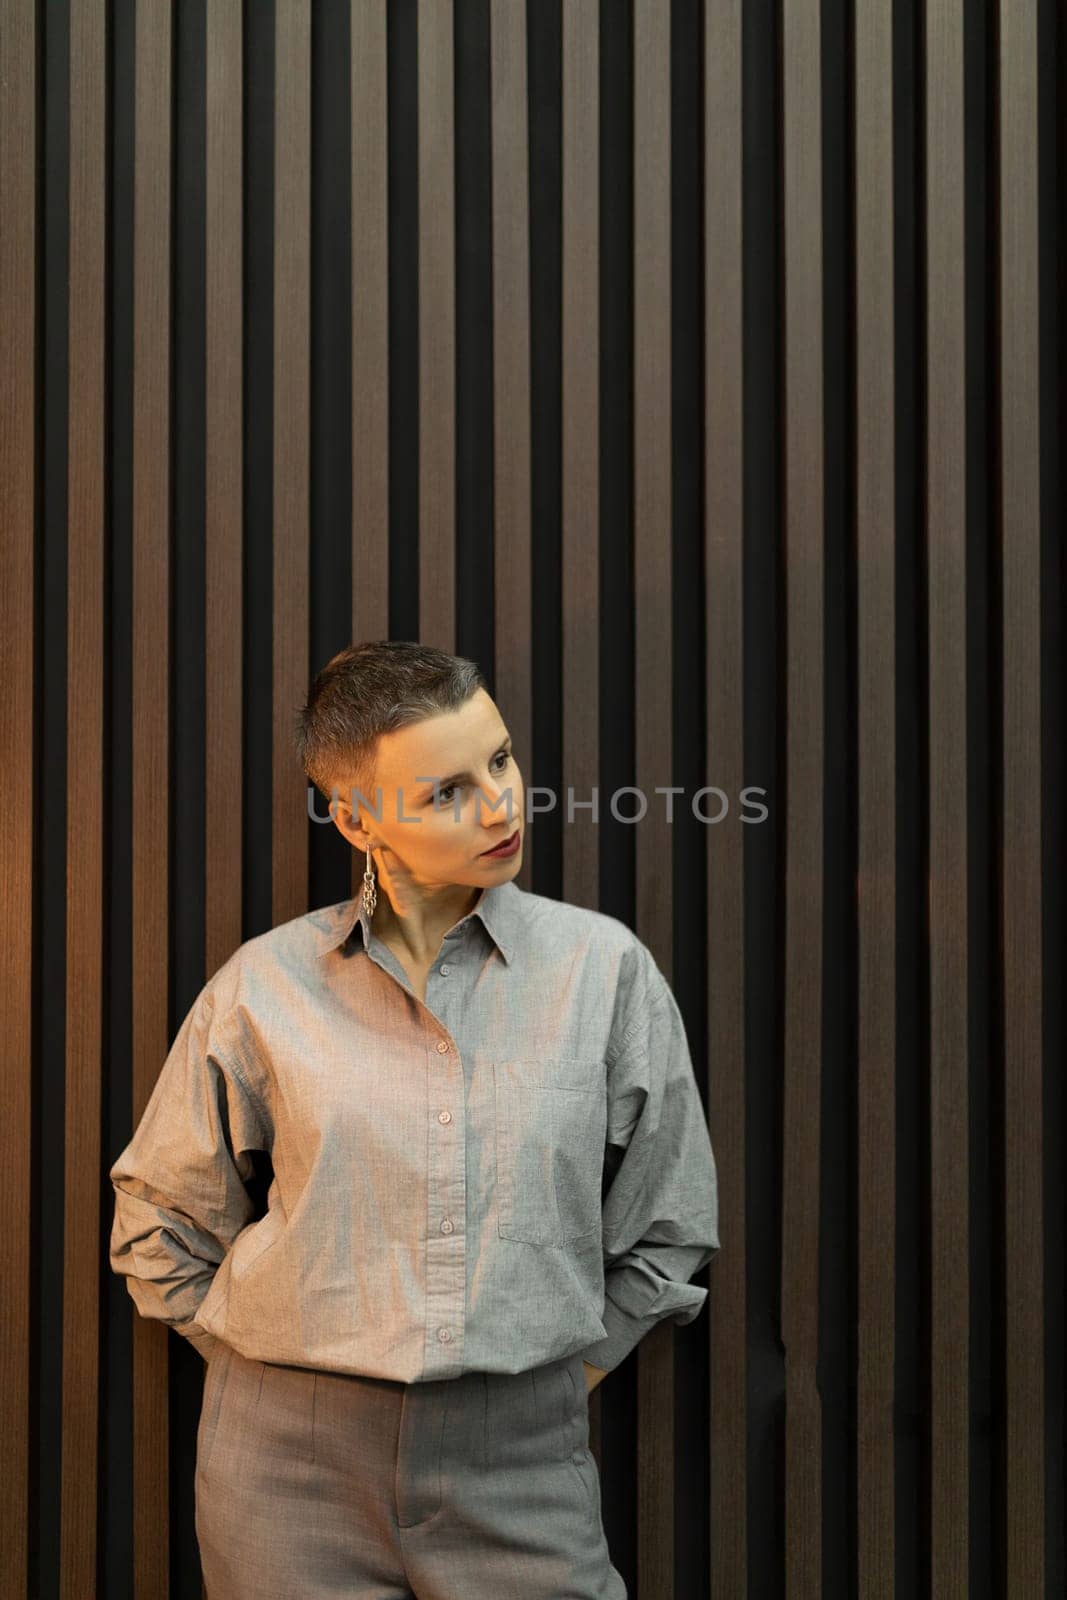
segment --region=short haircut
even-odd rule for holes
[[[347,805],[355,788],[374,806],[374,768],[380,736],[438,714],[458,709],[488,684],[476,662],[413,641],[383,640],[352,644],[335,655],[317,674],[303,708],[298,712],[296,732],[297,749],[306,775],[326,800],[331,800],[335,789]]]

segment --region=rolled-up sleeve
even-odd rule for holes
[[[716,1167],[708,1127],[692,1065],[684,1023],[672,992],[648,950],[640,945],[640,970],[624,1008],[622,1038],[608,1060],[608,1110],[602,1215],[605,1285],[604,1323],[607,1336],[582,1352],[584,1359],[604,1371],[613,1370],[652,1327],[667,1319],[683,1325],[695,1319],[709,1291],[689,1281],[719,1250]]]
[[[226,1050],[226,1021],[217,1017],[211,991],[204,990],[190,1009],[167,1056],[136,1131],[108,1173],[116,1194],[110,1245],[110,1268],[124,1277],[139,1315],[162,1321],[189,1339],[206,1359],[217,1341],[195,1323],[196,1312],[219,1266],[241,1229],[253,1219],[255,1206],[245,1182],[253,1176],[252,1151],[269,1149],[269,1132],[263,1112]]]

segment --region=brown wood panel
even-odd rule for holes
[[[205,429],[205,949],[206,975],[215,973],[242,940],[242,811],[233,799],[242,792],[243,490],[243,216],[242,193],[243,137],[243,53],[241,0],[217,0],[206,10]]]
[[[599,843],[601,832],[600,758],[599,457],[599,0],[574,0],[562,9],[562,103],[561,112],[562,210],[561,494],[562,736],[563,897],[570,903],[595,908],[600,904]],[[600,1464],[602,1392],[599,1386],[590,1394],[590,1442]],[[595,796],[596,812],[587,808]]]
[[[786,685],[785,987],[782,1134],[782,1334],[786,1374],[785,1475],[786,1593],[789,1597],[821,1593],[821,1406],[817,1387],[822,946],[823,929],[824,503],[820,8],[817,0],[798,0],[782,9],[782,102],[784,326],[784,490]]]
[[[292,715],[307,693],[309,616],[310,318],[311,0],[277,0],[275,44],[274,386],[273,625],[273,920],[276,925],[300,914],[307,908],[308,832],[305,782],[292,743]]]
[[[722,789],[731,805],[727,820],[707,828],[708,1073],[707,1102],[717,1170],[722,1251],[714,1264],[707,1310],[710,1351],[711,1558],[708,1594],[741,1596],[747,1592],[747,1344],[745,1200],[744,829],[735,810],[744,780],[744,552],[743,419],[742,0],[717,0],[705,10],[704,61],[704,199],[705,425],[704,518],[706,649],[706,783]],[[716,816],[719,797],[710,793],[704,801],[705,815]]]
[[[353,0],[351,12],[352,336],[352,641],[387,638],[390,559],[389,515],[389,296],[387,0]],[[363,852],[352,850],[352,893],[359,892],[367,860]]]
[[[99,1371],[98,1357],[101,1130],[104,966],[104,665],[106,465],[106,340],[107,33],[104,13],[86,0],[72,0],[70,17],[70,137],[68,340],[69,361],[68,498],[67,780],[66,1031],[64,1134],[64,1215],[60,1593],[64,1600],[80,1600],[96,1588]]]
[[[0,105],[0,363],[0,522],[4,537],[4,582],[0,590],[0,643],[4,688],[0,701],[0,779],[4,825],[0,850],[8,933],[3,941],[0,997],[7,1062],[0,1168],[0,1192],[6,1224],[0,1239],[0,1414],[4,1419],[0,1449],[0,1535],[3,1544],[5,1581],[21,1596],[26,1587],[29,1445],[31,1117],[34,817],[25,792],[25,739],[34,717],[34,596],[36,397],[35,345],[37,232],[35,198],[38,155],[35,112],[38,41],[34,9],[13,0],[0,0],[0,60],[4,77]]]
[[[633,213],[634,469],[635,783],[648,808],[636,833],[636,929],[670,981],[673,962],[671,896],[673,841],[662,796],[655,789],[672,781],[671,711],[674,688],[672,680],[671,573],[672,486],[671,419],[670,10],[652,0],[635,0],[633,11]],[[638,1571],[640,1592],[652,1595],[674,1592],[673,1477],[673,1326],[666,1322],[644,1338],[638,1347]],[[634,796],[635,815],[642,815],[640,801]]]
[[[858,869],[856,918],[858,951],[857,1178],[857,1570],[860,1591],[871,1600],[890,1600],[896,1592],[894,1518],[894,1318],[886,1313],[895,1302],[896,1031],[895,468],[893,77],[892,6],[859,6],[855,12],[854,123],[856,434]]]
[[[455,445],[456,441],[455,360],[456,323],[455,288],[453,0],[418,0],[419,374],[419,613],[421,642],[449,651],[455,649]]]
[[[353,424],[352,453],[353,511],[353,640],[386,637],[388,630],[389,535],[388,208],[387,0],[353,0],[351,21],[352,167],[352,226]],[[352,861],[362,870],[362,856],[357,852]]]
[[[172,35],[170,5],[164,0],[147,0],[137,11],[135,34],[135,116],[133,258],[132,549],[132,950],[132,1126],[137,1127],[168,1050],[169,885],[168,878],[169,790],[169,676],[170,412]],[[135,1600],[161,1600],[169,1585],[169,1506],[168,1335],[163,1325],[133,1315],[133,1547]]]
[[[599,227],[599,0],[573,0],[562,11],[562,370],[561,418],[563,775],[562,793],[564,894],[568,902],[595,908],[599,902],[599,826],[585,805],[592,800],[599,781]],[[576,807],[572,818],[567,798],[571,789]]]
[[[1043,1196],[1043,1078],[1041,694],[1042,686],[1039,344],[1038,79],[1037,6],[1002,2],[999,7],[1000,424],[1003,669],[1003,826],[1002,893],[1004,981],[1004,1175],[1006,1470],[1006,1592],[1011,1595],[1045,1594],[1045,1320]]]
[[[926,10],[925,52],[926,324],[926,515],[928,627],[929,784],[930,1214],[931,1591],[946,1600],[962,1600],[969,1592],[968,1506],[969,1490],[968,1405],[969,1393],[968,952],[966,672],[966,468],[963,4],[959,0],[931,0]]]
[[[526,783],[532,783],[531,457],[530,256],[528,200],[526,0],[494,0],[489,13],[490,37],[493,293],[493,420],[496,691]],[[534,828],[526,834],[518,883],[529,892],[533,887]]]

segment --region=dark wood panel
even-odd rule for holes
[[[636,834],[636,929],[670,980],[673,957],[671,898],[666,888],[672,881],[672,835],[658,786],[671,783],[672,629],[671,540],[672,517],[671,396],[671,235],[670,10],[650,0],[633,0],[634,554],[635,783],[648,806]],[[638,1346],[638,1579],[642,1594],[672,1594],[674,1586],[673,1472],[674,1468],[673,1327],[662,1323]]]
[[[969,1405],[968,986],[968,755],[966,733],[966,535],[964,139],[963,7],[959,0],[932,0],[926,11],[926,514],[929,690],[929,804],[930,1178],[931,1292],[930,1320],[931,1488],[930,1523],[932,1593],[954,1600],[968,1595]]]
[[[419,608],[421,642],[449,651],[455,649],[455,449],[456,427],[455,380],[456,366],[453,0],[418,0],[419,292]]]
[[[748,1587],[747,1428],[747,1330],[745,1226],[745,985],[744,828],[740,823],[739,798],[744,781],[744,456],[742,76],[742,0],[724,0],[705,11],[704,72],[705,430],[704,434],[706,783],[723,790],[731,807],[724,821],[707,828],[708,1071],[707,1104],[716,1160],[722,1249],[712,1268],[708,1306],[712,1405],[710,1419],[711,1491],[711,1594],[745,1595]],[[708,795],[705,815],[717,815],[717,795]]]
[[[824,436],[820,10],[817,0],[800,0],[783,10],[782,79],[784,346],[785,731],[786,746],[784,1046],[782,1126],[782,1338],[785,1354],[785,1591],[789,1597],[822,1593],[821,1406],[817,1387],[819,1279],[820,1107],[822,1024],[824,672]]]
[[[132,945],[132,1126],[138,1125],[168,1049],[169,892],[168,869],[169,800],[170,502],[171,137],[171,9],[165,0],[150,0],[138,9],[135,33],[135,86],[133,262],[132,549]],[[134,1600],[155,1600],[168,1592],[170,1512],[169,1500],[168,1335],[162,1324],[135,1317],[133,1350]]]
[[[70,54],[78,69],[70,75],[68,552],[67,751],[66,1061],[64,1123],[64,1229],[60,1592],[64,1600],[77,1600],[95,1591],[97,1550],[99,1369],[98,1352],[101,1131],[104,965],[104,738],[106,439],[107,32],[105,15],[86,0],[73,0],[70,11]]]
[[[513,740],[516,757],[529,783],[533,748],[531,568],[531,417],[529,177],[527,110],[526,0],[495,0],[490,9],[490,79],[491,85],[494,422],[493,426],[496,695]],[[536,830],[529,830],[524,841],[519,885],[532,890]]]
[[[872,1599],[889,1600],[895,1594],[894,1397],[895,1324],[886,1310],[895,1303],[896,1018],[895,483],[895,375],[892,7],[857,8],[854,70],[855,184],[857,695],[858,876],[856,909],[858,956],[857,1165],[857,1568],[860,1591]]]
[[[599,246],[599,0],[574,0],[562,10],[562,572],[561,579],[563,714],[563,866],[565,898],[572,903],[595,907],[599,900],[599,826],[589,810],[566,811],[568,788],[578,804],[590,800],[598,784],[599,760]]]
[[[309,671],[310,304],[311,0],[277,0],[275,50],[274,374],[273,639],[273,918],[276,925],[300,914],[306,908],[308,837],[305,782],[292,743],[292,714],[306,694]]]
[[[387,0],[354,0],[351,13],[352,173],[352,412],[353,554],[352,640],[384,638],[388,633],[389,530],[388,211]],[[362,872],[362,854],[355,851],[352,864]]]
[[[242,566],[243,548],[243,215],[242,196],[244,75],[241,0],[216,0],[206,11],[205,436],[205,963],[208,974],[215,973],[242,940],[241,809],[233,800],[243,789],[242,665],[244,628]]]
[[[1002,858],[1004,994],[1004,1169],[1006,1593],[1045,1594],[1045,1313],[1043,1195],[1043,1013],[1041,741],[1042,688],[1039,346],[1038,85],[1037,6],[999,5],[999,284],[1003,690],[1003,791]]]
[[[4,825],[0,846],[8,935],[3,942],[1,999],[7,1060],[0,1187],[6,1224],[0,1240],[0,1313],[4,1334],[0,1351],[0,1414],[4,1419],[0,1449],[0,1521],[6,1582],[21,1596],[27,1581],[30,1318],[30,1249],[34,816],[25,794],[25,735],[34,718],[34,580],[36,401],[35,344],[37,231],[35,198],[38,154],[35,112],[35,84],[39,48],[34,10],[14,0],[1,0],[3,87],[0,102],[0,277],[0,520],[4,533],[4,581],[0,595],[0,650],[6,690],[0,698],[0,764]]]

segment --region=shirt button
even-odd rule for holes
[[[446,1218],[441,1222],[441,1233],[450,1234],[454,1229],[454,1224],[450,1219]]]
[[[446,975],[450,972],[451,968],[448,964],[442,964],[439,970],[442,975]]]
[[[440,1327],[437,1331],[437,1337],[440,1342],[450,1342],[453,1336],[450,1330],[446,1327]]]
[[[446,1125],[452,1121],[452,1113],[447,1110],[442,1110],[438,1115],[439,1122]]]
[[[436,1049],[440,1054],[448,1053],[450,1047],[446,1040],[441,1039],[437,1041]]]

